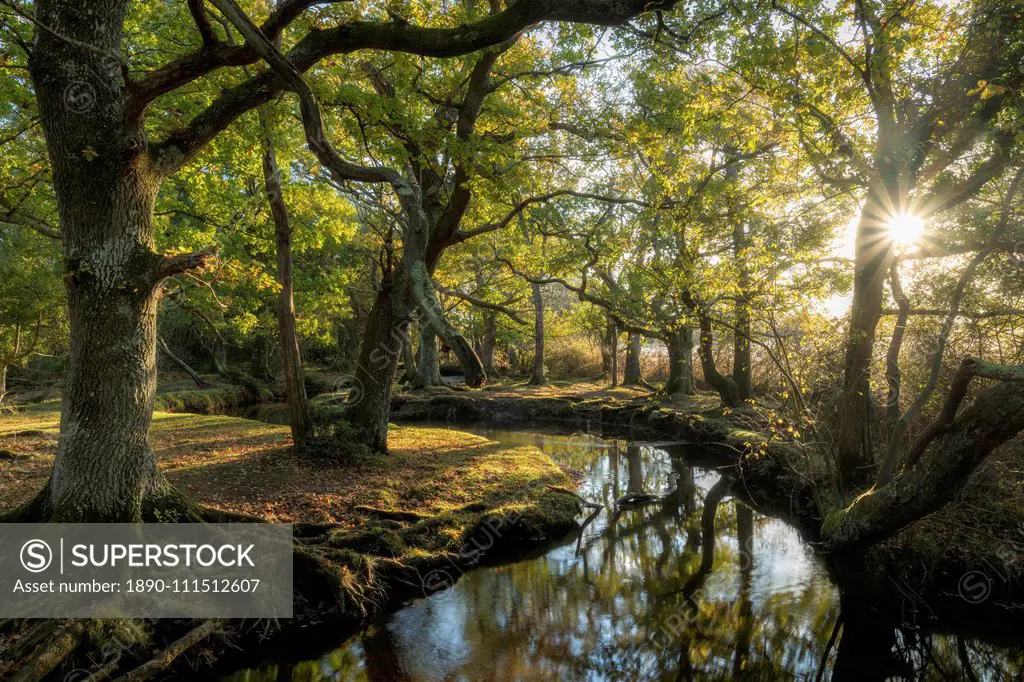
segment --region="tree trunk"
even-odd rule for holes
[[[637,333],[629,333],[627,352],[622,385],[627,386],[635,386],[642,384],[641,364],[640,366],[641,336]]]
[[[8,366],[5,364],[0,365],[0,404],[2,404],[7,394],[7,386]]]
[[[227,348],[226,344],[218,340],[214,342],[213,361],[216,373],[223,378],[233,378],[228,368]]]
[[[399,383],[411,384],[415,384],[417,376],[417,365],[415,355],[412,344],[411,330],[408,326],[403,330],[402,349],[403,375]]]
[[[419,357],[416,370],[416,379],[415,384],[417,388],[445,385],[440,373],[438,351],[437,337],[433,329],[427,324],[422,324],[420,330]]]
[[[694,393],[694,386],[692,364],[692,357],[694,344],[693,329],[689,327],[685,327],[671,335],[666,343],[668,352],[669,370],[669,376],[663,389],[667,394],[681,394],[690,395]]]
[[[408,299],[400,289],[389,281],[383,284],[368,315],[366,326],[354,377],[354,385],[346,402],[345,418],[357,432],[357,437],[374,451],[387,452],[387,436],[392,388],[397,370],[398,359],[402,351],[402,336],[408,324]]]
[[[892,242],[885,229],[889,214],[884,205],[887,201],[884,189],[873,188],[866,201],[858,226],[855,247],[855,274],[851,319],[844,364],[844,389],[839,411],[838,458],[839,472],[844,484],[856,485],[869,477],[873,464],[871,445],[872,407],[870,376],[876,330],[882,313],[883,285],[892,257]]]
[[[45,28],[37,31],[30,67],[48,148],[63,238],[70,331],[70,360],[62,409],[59,444],[49,484],[50,518],[61,521],[132,522],[141,520],[144,496],[164,486],[148,438],[156,380],[156,286],[165,274],[163,258],[153,250],[153,205],[161,179],[150,168],[140,115],[128,111],[125,84],[117,59],[122,41],[122,26],[129,2],[120,0],[75,3],[44,0],[35,4],[35,15]]]
[[[481,361],[465,337],[449,322],[435,296],[427,265],[422,261],[418,261],[410,267],[410,283],[412,296],[422,314],[421,323],[428,326],[452,348],[463,370],[466,384],[475,388],[483,385],[486,380],[486,374]]]
[[[296,328],[293,287],[293,261],[291,251],[292,228],[283,195],[280,171],[277,164],[272,135],[272,128],[267,107],[258,108],[259,121],[261,129],[262,163],[266,192],[274,224],[277,262],[277,279],[280,289],[276,306],[279,342],[281,350],[286,400],[288,407],[291,432],[296,446],[302,446],[308,441],[311,427],[310,405],[306,392],[300,346]]]
[[[611,377],[612,354],[611,345],[612,347],[611,338],[614,332],[614,322],[608,319],[606,328],[600,335],[600,345],[602,361],[602,379],[608,381]]]
[[[894,262],[890,269],[890,280],[893,297],[897,304],[898,313],[886,358],[886,377],[888,385],[888,391],[886,407],[886,417],[891,435],[902,413],[901,406],[901,372],[899,364],[899,358],[910,310],[910,303],[902,288],[898,268],[898,263]]]
[[[751,324],[748,304],[743,297],[737,300],[735,315],[733,377],[740,399],[744,401],[753,398],[754,393],[752,384],[751,355],[751,346],[750,342]]]
[[[266,336],[259,334],[253,339],[253,346],[250,361],[249,374],[256,379],[262,382],[268,383],[272,382],[274,378],[269,366],[270,345]]]
[[[544,306],[542,286],[536,282],[531,283],[533,300],[535,311],[535,318],[534,341],[535,351],[532,376],[529,383],[535,385],[542,385],[546,383],[544,364]]]
[[[494,352],[497,334],[497,315],[493,312],[484,312],[484,333],[481,342],[481,359],[485,373],[488,377],[492,377],[496,374],[496,370],[494,362]]]
[[[1024,427],[1024,394],[1019,380],[1001,382],[981,392],[971,405],[935,439],[916,463],[886,485],[858,498],[849,508],[834,513],[833,517],[827,517],[823,526],[828,544],[834,549],[856,549],[880,542],[955,498],[962,485],[993,449],[1017,435]]]
[[[750,286],[750,276],[746,261],[747,257],[747,238],[742,221],[735,221],[733,229],[733,251],[738,274],[738,283],[739,293],[735,301],[734,357],[732,377],[736,385],[739,397],[743,401],[753,398],[750,336],[751,324],[748,294]]]
[[[610,341],[610,345],[611,365],[610,369],[611,373],[611,387],[615,388],[619,385],[618,380],[618,331],[617,324],[614,320],[610,320],[610,327],[609,331],[611,336]]]
[[[157,337],[160,350],[162,350],[166,356],[188,375],[199,388],[206,388],[208,385],[187,363],[172,352],[162,337]],[[0,400],[2,400],[3,386],[0,386]],[[6,366],[3,373],[6,374]]]
[[[716,367],[713,351],[713,332],[710,319],[707,315],[700,315],[700,335],[699,354],[705,378],[719,394],[723,405],[730,407],[735,407],[741,404],[738,390],[734,381],[729,377],[721,374]]]

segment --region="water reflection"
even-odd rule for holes
[[[710,680],[841,679],[973,679],[1001,679],[1019,669],[1020,654],[956,637],[934,636],[883,627],[849,603],[843,605],[843,635],[839,637],[840,596],[824,568],[790,526],[758,514],[731,497],[730,482],[657,448],[583,435],[563,436],[478,429],[479,434],[508,443],[538,445],[561,464],[583,472],[582,497],[607,506],[578,535],[534,559],[469,572],[450,590],[412,602],[315,662],[239,672],[228,680],[387,680]],[[629,492],[661,495],[661,502],[634,508],[616,508],[614,502]]]

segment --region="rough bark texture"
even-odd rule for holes
[[[0,366],[0,403],[2,403],[7,394],[7,387],[8,367],[5,363],[4,365]]]
[[[354,385],[346,403],[345,418],[357,432],[362,441],[375,451],[387,452],[387,427],[390,414],[390,400],[399,357],[401,353],[403,331],[408,322],[408,305],[406,296],[400,291],[393,290],[391,282],[385,282],[378,294],[369,313],[354,377]]]
[[[277,280],[280,287],[276,309],[278,325],[278,337],[281,351],[286,399],[289,415],[289,423],[294,443],[298,446],[304,445],[309,438],[311,426],[310,406],[305,387],[304,373],[295,317],[293,277],[293,261],[291,251],[292,228],[282,189],[280,171],[277,164],[272,135],[272,126],[266,106],[258,109],[261,132],[262,162],[265,189],[274,224],[277,264]]]
[[[622,384],[625,386],[634,386],[642,384],[642,376],[640,360],[640,354],[642,342],[640,334],[630,332],[628,344]]]
[[[156,286],[162,259],[154,250],[152,215],[159,179],[149,167],[141,122],[128,111],[123,78],[117,59],[122,39],[122,24],[129,4],[124,0],[73,3],[45,0],[36,4],[36,16],[49,30],[38,30],[30,67],[48,147],[64,243],[70,334],[70,359],[61,419],[61,434],[49,488],[53,518],[66,521],[139,521],[145,494],[161,485],[148,437],[156,380]]]
[[[671,335],[666,343],[668,352],[669,370],[669,376],[662,391],[671,394],[685,394],[689,395],[694,393],[694,385],[692,367],[692,359],[694,344],[693,328],[686,327]]]
[[[530,383],[534,385],[542,385],[546,383],[544,364],[544,304],[542,287],[539,283],[531,282],[532,292],[532,298],[535,310],[534,347],[535,351],[534,355],[533,370]]]
[[[422,324],[431,327],[436,334],[444,339],[453,350],[463,369],[466,383],[475,388],[483,385],[486,380],[486,375],[481,361],[464,335],[453,325],[449,322],[435,296],[427,268],[422,260],[412,265],[410,283],[413,297],[422,315]]]
[[[497,333],[497,314],[489,310],[489,312],[484,313],[484,332],[481,341],[480,355],[484,370],[487,376],[492,378],[496,373],[496,369],[494,361],[494,355]]]
[[[417,365],[412,343],[411,331],[408,327],[403,332],[402,349],[403,375],[399,382],[414,384],[417,376]]]

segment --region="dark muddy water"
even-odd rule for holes
[[[317,680],[500,681],[523,680],[762,680],[867,679],[988,680],[1021,679],[1024,652],[953,634],[934,634],[849,608],[821,562],[792,528],[779,520],[760,515],[723,493],[718,474],[693,466],[668,448],[593,437],[475,429],[466,429],[509,444],[532,444],[584,475],[580,495],[606,506],[578,535],[566,539],[533,558],[502,566],[477,568],[464,574],[454,567],[422,578],[429,587],[455,585],[413,600],[364,631],[306,661],[268,663],[221,678],[233,682],[301,682]],[[614,512],[614,501],[629,492],[668,495],[656,504]],[[844,628],[835,627],[842,611]],[[501,543],[500,528],[491,540]]]

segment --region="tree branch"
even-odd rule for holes
[[[336,182],[351,180],[366,182],[385,182],[393,185],[400,198],[413,192],[405,179],[398,173],[390,168],[361,166],[344,160],[326,137],[320,108],[313,91],[296,68],[251,21],[233,0],[210,0],[242,35],[246,41],[271,67],[299,97],[304,130],[307,142],[317,159],[327,167]]]
[[[456,297],[469,303],[475,307],[502,313],[520,325],[528,325],[528,321],[524,320],[517,312],[506,306],[500,304],[492,303],[468,294],[462,292],[457,289],[451,289],[435,284],[434,286],[436,290],[444,294]]]
[[[159,261],[155,273],[156,281],[205,266],[209,260],[216,256],[219,249],[215,246],[189,253],[162,257]]]
[[[431,57],[453,57],[477,51],[504,42],[540,21],[558,21],[604,25],[618,25],[641,13],[673,7],[678,0],[519,0],[502,11],[475,22],[452,28],[431,28],[399,23],[354,22],[329,29],[314,29],[301,38],[288,53],[287,59],[299,74],[328,56],[368,49],[402,52]],[[288,86],[288,80],[276,69],[257,75],[225,91],[183,129],[150,146],[155,166],[165,174],[172,172],[191,159],[201,148],[242,114],[268,101],[278,92]],[[194,53],[173,62],[135,83],[133,93],[143,107],[155,98],[224,65],[245,65],[257,60],[245,47],[226,46],[210,54]],[[300,12],[314,3],[309,0],[297,0],[283,4],[263,26],[262,36],[275,36]]]
[[[203,45],[208,47],[214,45],[218,42],[216,34],[203,6],[204,0],[188,0],[188,8],[199,31],[202,39]]]

